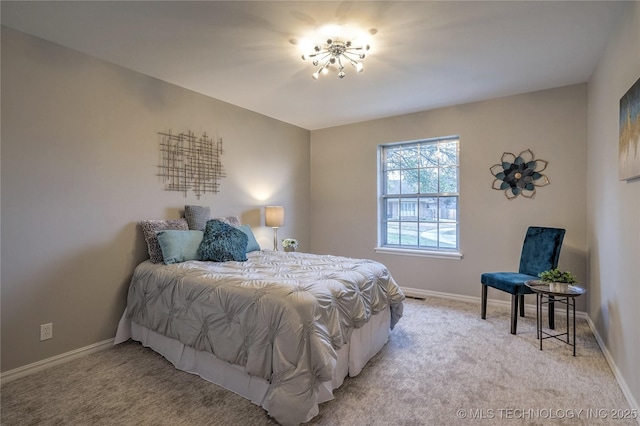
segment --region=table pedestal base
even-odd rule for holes
[[[576,356],[576,345],[575,332],[576,328],[575,311],[575,297],[568,296],[564,297],[557,294],[551,295],[543,293],[536,293],[536,306],[537,312],[536,316],[537,332],[537,337],[540,343],[540,350],[542,350],[542,341],[545,339],[554,338],[568,345],[573,347],[573,356]],[[548,305],[548,309],[555,309],[555,303],[558,303],[566,305],[566,332],[554,334],[543,330],[542,323],[542,311],[543,305]],[[572,330],[570,326],[570,307],[572,311]],[[572,337],[570,340],[570,333],[572,332]],[[566,336],[566,340],[561,337]]]

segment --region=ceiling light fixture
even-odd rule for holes
[[[315,79],[319,79],[320,73],[327,74],[330,67],[338,68],[338,76],[341,80],[346,74],[344,71],[345,63],[350,63],[356,70],[359,74],[363,72],[363,63],[360,61],[365,58],[365,54],[370,48],[369,44],[364,44],[361,46],[355,47],[351,41],[343,41],[327,39],[326,44],[318,45],[314,46],[313,53],[301,55],[303,60],[312,59],[313,66],[320,67],[311,75]]]

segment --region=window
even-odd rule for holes
[[[457,252],[459,247],[459,228],[458,217],[459,195],[459,137],[449,137],[379,146],[380,170],[380,221],[379,244],[382,249],[405,249],[429,252]]]

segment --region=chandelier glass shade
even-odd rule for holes
[[[364,70],[362,61],[365,57],[367,52],[371,47],[367,44],[355,47],[351,41],[342,41],[327,39],[326,44],[318,45],[314,46],[312,53],[302,55],[303,60],[311,59],[314,66],[319,68],[312,74],[313,79],[318,79],[321,73],[326,75],[331,67],[338,70],[338,78],[343,79],[347,74],[344,72],[345,64],[351,64],[359,74]]]

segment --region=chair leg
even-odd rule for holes
[[[524,295],[520,295],[519,306],[520,312],[520,316],[523,317],[525,316],[524,297]]]
[[[514,294],[512,296],[511,318],[511,334],[516,334],[517,324],[518,302],[519,296]]]
[[[487,286],[483,284],[482,286],[481,307],[481,319],[486,319],[487,296]]]
[[[554,300],[555,300],[554,296],[549,296],[548,310],[549,320],[549,328],[551,329],[555,329],[555,315]]]

